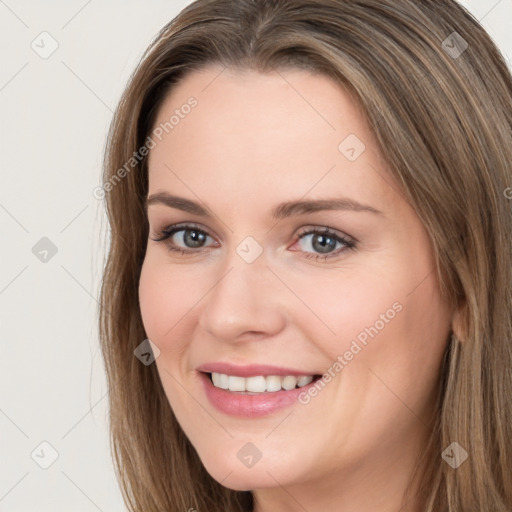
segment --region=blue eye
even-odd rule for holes
[[[204,244],[210,236],[204,231],[191,224],[185,225],[172,225],[166,228],[159,233],[157,238],[153,238],[154,241],[161,242],[166,241],[169,250],[184,255],[196,254],[204,250]],[[327,228],[320,229],[314,228],[302,232],[298,237],[299,241],[311,236],[311,245],[317,253],[308,253],[305,251],[300,251],[306,253],[305,257],[309,259],[322,260],[340,255],[348,249],[352,250],[356,249],[356,244],[355,240],[339,234]],[[183,246],[177,245],[177,241],[173,239],[177,233],[183,233],[178,238]],[[214,243],[218,246],[217,242]]]
[[[310,253],[304,257],[315,260],[322,259],[324,260],[331,257],[339,256],[340,254],[348,249],[353,250],[356,248],[356,244],[354,240],[345,236],[339,235],[328,228],[321,229],[311,229],[301,233],[298,240],[302,240],[307,237],[311,237],[311,245],[318,253]],[[343,247],[334,250],[339,243]]]
[[[167,244],[169,249],[184,255],[193,252],[198,252],[193,249],[203,249],[202,245],[209,236],[206,232],[192,225],[173,225],[166,228],[160,232],[158,238],[153,240],[157,242],[165,241],[169,241]],[[181,240],[184,245],[185,243],[185,248],[177,247],[176,248],[175,243],[169,243],[174,235],[182,231]]]

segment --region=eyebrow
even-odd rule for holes
[[[333,210],[338,210],[362,212],[368,212],[379,215],[384,215],[383,212],[371,206],[362,204],[354,200],[347,198],[335,198],[331,199],[311,200],[298,200],[280,203],[272,209],[271,215],[274,220],[278,220],[297,215],[312,213],[320,211]],[[145,209],[154,204],[162,204],[166,206],[184,211],[191,214],[207,217],[213,217],[210,211],[197,202],[184,198],[171,195],[165,192],[161,192],[150,195],[145,202]]]

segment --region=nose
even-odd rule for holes
[[[261,255],[255,262],[247,263],[234,251],[216,276],[211,289],[202,302],[203,306],[200,312],[198,322],[201,328],[210,334],[213,338],[229,342],[237,342],[257,338],[264,338],[278,334],[286,324],[285,290],[283,285],[267,267],[266,259]]]

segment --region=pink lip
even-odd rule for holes
[[[271,414],[299,403],[299,395],[307,392],[309,388],[316,384],[315,380],[308,385],[288,391],[284,390],[273,392],[267,392],[255,394],[249,394],[221,389],[214,386],[209,375],[201,370],[198,374],[208,399],[214,408],[227,415],[248,418],[256,418]],[[240,375],[240,370],[234,371],[226,371],[226,366],[221,372],[218,365],[213,365],[217,370],[203,370],[208,372],[213,371],[240,376],[273,375],[304,375],[304,373],[291,372],[287,370],[276,373],[276,367],[268,367],[256,366],[242,367],[247,375]],[[230,368],[235,368],[228,364]],[[263,367],[267,370],[262,371]]]
[[[301,370],[265,365],[253,365],[239,366],[228,363],[216,362],[218,363],[210,363],[202,365],[196,368],[197,371],[208,373],[215,372],[235,376],[245,377],[274,375],[279,376],[305,376],[318,374]]]

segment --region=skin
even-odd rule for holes
[[[457,329],[458,313],[451,311],[441,296],[434,268],[434,254],[427,232],[412,207],[404,199],[378,151],[375,139],[352,98],[327,77],[302,70],[283,70],[266,74],[209,66],[186,76],[162,103],[155,126],[165,121],[193,95],[199,104],[151,149],[149,160],[149,195],[165,192],[205,204],[214,216],[208,219],[157,203],[148,207],[150,234],[140,280],[140,306],[146,333],[161,352],[156,363],[168,400],[179,422],[211,476],[228,488],[254,491],[257,511],[354,512],[417,511],[421,506],[413,499],[401,510],[401,500],[419,450],[428,436],[442,356],[452,329]],[[282,411],[257,419],[236,418],[217,411],[207,400],[195,369],[206,362],[227,361],[236,364],[268,364],[303,369],[305,374],[325,373],[365,327],[371,326],[397,302],[403,307],[306,406],[298,403]],[[378,209],[383,213],[332,210],[295,215],[275,222],[269,213],[277,203],[300,199],[323,199],[346,197]],[[305,256],[321,254],[312,234],[298,237],[309,228],[327,228],[357,240],[355,250],[344,249],[340,242],[330,250],[338,255],[318,262]],[[154,241],[167,226],[180,222],[193,223],[209,235],[201,249],[194,249],[181,231],[165,242]],[[248,235],[257,240],[264,252],[250,265],[235,250]],[[352,162],[337,147],[351,133],[366,145],[364,152]],[[241,463],[236,453],[251,441],[263,456],[251,469]],[[173,245],[197,252],[184,256],[168,249]]]

